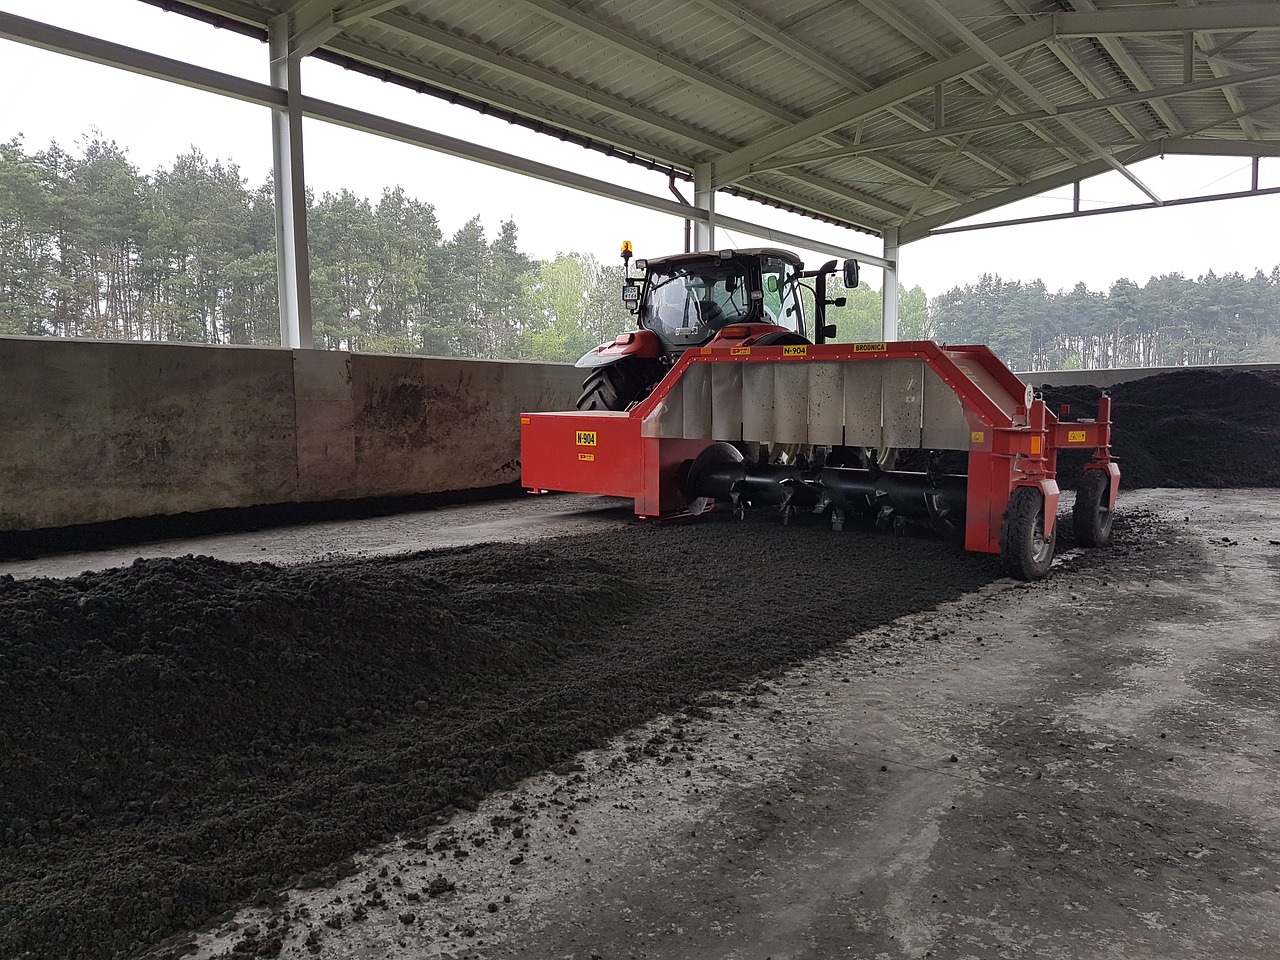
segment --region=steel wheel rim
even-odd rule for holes
[[[1038,565],[1046,562],[1049,558],[1051,546],[1049,541],[1044,535],[1044,520],[1042,512],[1033,530],[1032,543],[1032,553],[1033,561]]]

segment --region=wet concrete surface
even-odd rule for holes
[[[348,876],[324,885],[280,890],[269,906],[247,908],[201,932],[175,938],[154,956],[426,957],[703,958],[1280,957],[1280,503],[1271,491],[1156,490],[1127,494],[1116,548],[1065,555],[1047,580],[1026,586],[1003,578],[939,606],[858,633],[783,673],[712,693],[438,823],[359,856]],[[789,618],[786,591],[756,627],[764,635]]]

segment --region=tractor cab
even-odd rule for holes
[[[645,271],[636,311],[639,328],[654,332],[667,353],[678,353],[690,347],[706,345],[727,327],[760,326],[747,334],[788,333],[808,339],[797,281],[804,265],[792,254],[779,250],[751,250],[706,254],[685,254],[644,262]]]
[[[632,252],[630,243],[624,243],[622,254],[626,271],[622,300],[637,318],[638,330],[626,332],[586,353],[575,365],[591,370],[578,401],[579,410],[624,410],[647,395],[687,349],[714,345],[769,346],[822,343],[836,331],[825,322],[826,306],[844,304],[844,299],[827,300],[826,283],[837,267],[833,260],[816,271],[804,272],[802,260],[788,250],[765,248],[679,254],[655,259],[633,261],[639,276],[632,276]],[[817,317],[812,332],[807,326],[801,294],[803,280],[811,280]],[[858,285],[858,263],[845,261],[844,276],[846,286]]]

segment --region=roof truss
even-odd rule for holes
[[[1251,0],[857,0],[834,4],[800,0],[655,0],[642,6],[618,0],[182,0],[142,1],[287,36],[279,55],[341,57],[415,86],[505,111],[549,132],[560,131],[660,164],[690,178],[696,168],[709,173],[711,188],[738,190],[906,242],[1027,195],[1116,170],[1160,203],[1128,167],[1136,160],[1164,153],[1275,157],[1280,138],[1280,3]],[[261,102],[278,102],[279,92],[180,67],[178,80]],[[143,56],[128,56],[134,70],[162,72]]]

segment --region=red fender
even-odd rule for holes
[[[634,357],[652,359],[662,355],[662,345],[656,334],[648,330],[637,330],[621,334],[613,340],[600,345],[584,354],[574,365],[580,368],[590,368],[605,366],[625,357]]]

